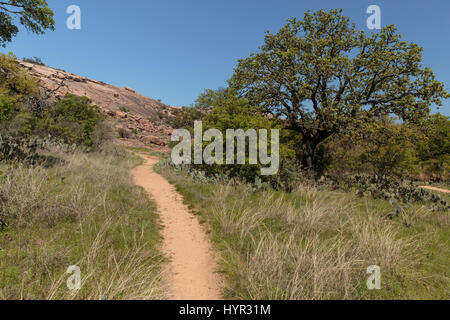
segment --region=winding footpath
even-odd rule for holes
[[[448,190],[440,188],[428,186],[421,186],[422,189],[426,189],[427,190],[440,192],[445,193],[450,193],[450,190]]]
[[[221,300],[221,280],[217,272],[217,261],[209,238],[195,216],[189,210],[183,202],[183,198],[167,180],[153,170],[153,166],[160,160],[141,154],[140,156],[145,160],[144,164],[135,168],[133,174],[135,184],[144,188],[157,206],[162,225],[161,233],[163,238],[162,249],[167,261],[163,271],[163,279],[169,289],[169,299],[176,300]]]

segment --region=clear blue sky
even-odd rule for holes
[[[424,65],[430,67],[435,71],[438,80],[445,82],[447,90],[450,90],[450,0],[383,1],[347,0],[221,0],[132,0],[128,1],[110,0],[46,0],[55,13],[57,31],[41,36],[22,31],[4,51],[13,51],[19,58],[39,55],[48,65],[119,86],[129,86],[150,97],[163,100],[167,104],[180,106],[191,104],[204,89],[225,86],[239,58],[245,58],[262,44],[265,29],[275,33],[291,17],[303,17],[305,10],[343,8],[346,15],[361,28],[366,29],[367,7],[371,4],[380,5],[382,12],[382,25],[395,24],[406,40],[415,42],[424,47]],[[82,12],[82,30],[68,30],[66,26],[66,8],[72,4],[80,5]],[[450,115],[450,101],[446,101],[441,113]]]

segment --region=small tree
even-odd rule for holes
[[[6,43],[11,42],[13,37],[17,35],[19,31],[18,27],[15,22],[15,19],[19,19],[19,23],[24,26],[28,30],[37,34],[43,34],[47,29],[54,30],[55,22],[53,18],[53,11],[48,6],[47,2],[44,0],[7,0],[3,1],[0,1],[0,45],[5,47]]]
[[[322,10],[312,14],[307,11],[302,22],[292,18],[277,34],[267,33],[260,52],[240,61],[230,82],[230,86],[236,89],[254,105],[258,105],[265,111],[285,120],[287,128],[301,134],[302,164],[304,168],[312,168],[314,164],[314,156],[317,146],[327,138],[337,133],[348,133],[349,128],[356,126],[362,128],[383,116],[393,114],[398,116],[404,121],[417,121],[429,114],[431,104],[441,105],[441,98],[449,98],[442,82],[436,81],[433,72],[428,68],[421,67],[422,48],[415,44],[402,41],[394,26],[389,26],[376,33],[369,35],[355,29],[354,25],[349,23],[349,19],[341,14],[342,10],[332,10],[328,13]]]

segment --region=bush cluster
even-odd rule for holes
[[[25,62],[26,62],[38,65],[44,66],[46,65],[42,60],[41,58],[34,56],[36,57],[25,58],[21,59]]]
[[[7,55],[3,54],[0,58],[0,119],[0,160],[29,160],[33,161],[36,157],[37,150],[49,142],[67,146],[65,149],[71,149],[79,147],[87,151],[93,150],[99,147],[103,140],[107,139],[106,128],[102,124],[104,117],[97,106],[93,105],[87,97],[80,97],[70,94],[55,100],[50,100],[49,96],[39,88],[36,80],[28,76],[18,63],[16,58],[11,54]]]
[[[369,195],[375,198],[390,199],[403,203],[420,202],[428,202],[439,208],[445,208],[449,206],[437,196],[418,188],[410,181],[420,180],[447,182],[450,165],[450,119],[439,114],[431,115],[419,125],[401,123],[390,117],[383,117],[377,122],[363,129],[353,128],[349,129],[347,134],[337,134],[320,144],[316,150],[314,160],[315,166],[314,170],[303,170],[301,164],[302,154],[298,147],[302,137],[287,128],[282,119],[266,115],[262,110],[252,106],[249,101],[239,96],[231,89],[208,90],[199,97],[195,106],[178,111],[172,123],[177,128],[184,128],[193,131],[193,122],[200,119],[203,123],[203,130],[214,128],[225,134],[226,129],[280,129],[281,159],[279,174],[275,176],[260,176],[260,165],[193,165],[176,168],[184,170],[198,182],[221,182],[251,185],[253,190],[264,190],[271,189],[289,191],[295,190],[299,184],[315,185],[320,188],[341,189],[352,189],[361,195]]]
[[[356,176],[351,179],[348,179],[344,184],[347,189],[354,190],[359,196],[371,196],[376,199],[390,200],[392,203],[396,202],[400,202],[404,204],[411,204],[417,202],[430,202],[444,210],[450,209],[449,204],[438,195],[432,193],[420,188],[411,181],[401,181],[392,177],[368,176]]]

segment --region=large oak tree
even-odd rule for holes
[[[328,12],[322,10],[314,13],[307,12],[302,22],[292,18],[277,34],[267,33],[259,52],[245,59],[240,60],[233,76],[230,80],[230,85],[254,104],[285,121],[288,128],[302,135],[302,163],[305,168],[313,168],[315,148],[322,142],[335,133],[346,133],[356,126],[360,129],[386,115],[396,115],[404,121],[417,121],[428,115],[432,104],[442,105],[441,99],[450,97],[445,91],[443,83],[436,81],[432,70],[422,66],[422,48],[415,44],[402,41],[394,26],[388,26],[377,32],[368,34],[358,29],[342,14],[342,10],[332,10]]]

